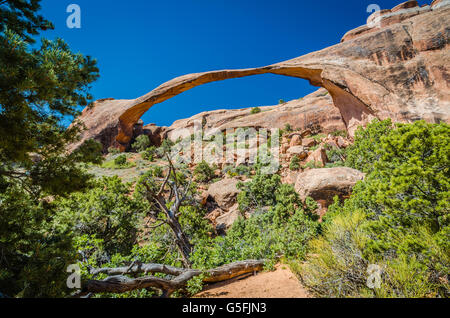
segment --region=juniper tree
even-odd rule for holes
[[[63,265],[72,258],[68,236],[45,232],[45,225],[53,220],[49,202],[56,196],[65,195],[86,186],[89,176],[79,164],[83,162],[100,162],[100,145],[92,141],[86,143],[78,150],[70,153],[66,150],[68,144],[77,140],[82,127],[78,122],[68,128],[63,123],[79,114],[79,106],[87,106],[92,98],[88,92],[91,83],[99,77],[95,59],[71,51],[68,45],[61,38],[54,41],[43,39],[37,44],[35,38],[42,31],[53,28],[52,24],[36,12],[40,9],[40,0],[0,0],[0,162],[0,238],[0,291],[11,296],[45,296],[61,294],[61,284],[66,280],[54,277],[56,272],[63,273]]]

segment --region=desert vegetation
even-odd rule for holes
[[[79,141],[84,126],[76,120],[67,128],[62,119],[79,115],[78,105],[90,107],[89,88],[99,75],[95,59],[72,51],[63,40],[35,42],[34,37],[53,25],[37,14],[39,1],[9,1],[0,3],[0,11],[5,27],[0,32],[0,137],[0,297],[192,297],[206,285],[255,271],[272,270],[279,262],[289,265],[309,292],[316,297],[449,297],[450,127],[447,123],[428,123],[423,120],[405,124],[376,120],[358,128],[353,139],[344,131],[325,132],[318,129],[299,129],[286,123],[279,136],[270,136],[262,146],[266,149],[276,140],[282,145],[281,164],[277,171],[269,171],[261,157],[236,164],[212,164],[205,161],[190,163],[178,162],[173,155],[184,140],[171,141],[168,137],[156,146],[146,134],[138,135],[123,154],[118,147],[106,147],[93,139],[86,140],[73,150],[68,147]],[[356,174],[355,182],[324,187],[318,182],[305,189],[306,171],[340,173],[336,179],[347,181]],[[67,285],[68,266],[80,267],[81,286],[73,289]],[[237,150],[250,148],[245,139],[232,141]],[[371,284],[372,268],[378,268],[379,286]],[[249,113],[259,114],[262,109],[255,107]],[[206,145],[215,141],[201,139]]]

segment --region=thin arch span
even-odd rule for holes
[[[125,111],[120,115],[118,131],[116,139],[121,149],[125,149],[131,140],[133,133],[133,127],[138,121],[150,108],[190,89],[203,84],[231,79],[270,73],[299,78],[308,80],[311,85],[327,89],[333,99],[335,106],[339,108],[343,119],[347,127],[350,128],[357,124],[364,122],[370,117],[374,116],[373,112],[360,100],[349,92],[332,81],[322,77],[323,69],[312,67],[308,68],[294,65],[278,65],[274,65],[258,68],[231,70],[225,70],[191,74],[178,77],[161,85],[147,94],[133,101]]]

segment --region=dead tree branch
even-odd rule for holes
[[[205,271],[194,269],[179,268],[160,264],[132,264],[132,266],[128,266],[113,268],[103,268],[91,270],[91,274],[98,274],[102,273],[115,276],[110,276],[103,280],[89,280],[85,282],[81,292],[76,296],[79,297],[92,293],[122,293],[134,290],[149,288],[155,288],[159,289],[163,292],[163,296],[168,297],[175,291],[185,287],[186,283],[194,277],[204,274],[203,282],[208,283],[220,282],[226,280],[248,273],[256,272],[262,270],[265,262],[264,260],[247,260],[236,262]],[[127,274],[141,274],[143,273],[163,273],[174,277],[173,279],[169,279],[151,276],[147,276],[135,278],[131,278],[124,276]]]

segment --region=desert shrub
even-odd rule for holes
[[[261,168],[257,168],[255,175],[250,181],[244,183],[240,182],[237,186],[241,191],[238,195],[237,199],[240,211],[244,212],[256,208],[261,208],[265,206],[273,206],[276,202],[276,197],[275,193],[277,189],[281,184],[281,179],[279,175],[275,174],[266,174],[262,173]]]
[[[296,192],[293,186],[289,184],[282,184],[276,189],[275,196],[276,204],[274,207],[275,217],[276,223],[281,223],[287,220],[292,215],[297,212],[298,209],[302,210],[302,203],[299,196]]]
[[[307,242],[317,235],[318,223],[311,220],[299,210],[294,211],[291,216],[283,222],[278,222],[275,210],[266,212],[256,213],[245,221],[242,217],[236,221],[228,232],[226,236],[220,236],[215,238],[211,241],[196,245],[195,250],[192,256],[195,266],[199,268],[211,268],[235,261],[249,259],[267,259],[269,267],[277,262],[281,256],[290,259],[302,259],[306,254],[308,247]]]
[[[254,107],[253,109],[252,107],[251,114],[256,114],[261,112],[261,109],[258,107]]]
[[[362,252],[367,235],[362,232],[360,226],[365,219],[364,213],[358,211],[351,214],[339,215],[330,223],[325,226],[324,235],[311,241],[310,245],[311,249],[311,254],[307,256],[307,261],[301,269],[301,276],[304,283],[316,296],[323,297],[358,297],[363,291],[368,292],[368,288],[366,286],[368,261],[363,257]]]
[[[448,296],[449,290],[448,283],[450,246],[448,242],[450,204],[448,200],[449,187],[450,151],[450,128],[448,124],[428,124],[422,121],[411,124],[398,124],[392,129],[389,121],[381,122],[376,121],[367,129],[384,132],[384,136],[373,137],[377,140],[375,145],[369,145],[363,140],[354,149],[359,152],[367,152],[370,162],[363,157],[357,161],[361,168],[369,172],[365,180],[354,187],[352,196],[342,206],[336,199],[324,221],[326,225],[324,236],[313,243],[313,250],[317,251],[317,258],[311,258],[305,268],[304,277],[307,285],[319,295],[345,296],[412,297]],[[361,276],[368,264],[378,264],[384,269],[381,289],[369,290]],[[360,130],[360,135],[366,134]]]
[[[119,166],[125,165],[127,161],[127,159],[126,155],[121,155],[117,156],[114,160],[114,163]]]
[[[170,152],[175,143],[169,139],[164,139],[161,145],[157,150],[155,154],[157,158],[164,158],[166,154],[170,154]]]
[[[141,152],[144,151],[151,145],[149,137],[146,135],[139,135],[136,139],[134,143],[132,144],[132,148],[136,150],[137,152]]]
[[[156,157],[157,149],[155,146],[151,146],[146,149],[146,150],[142,152],[142,157],[144,160],[153,161],[154,161],[155,157]]]
[[[292,126],[288,123],[286,123],[283,129],[283,130],[285,133],[289,133],[293,131]]]
[[[115,155],[120,153],[120,149],[119,149],[115,147],[109,147],[108,149],[108,153],[114,155]]]
[[[290,165],[289,166],[290,170],[296,170],[300,169],[300,157],[299,159],[298,155],[294,155],[291,159]]]
[[[195,180],[201,182],[206,183],[210,181],[215,177],[215,173],[214,170],[206,161],[202,161],[195,167],[194,172]]]
[[[375,119],[365,128],[359,126],[355,133],[354,144],[348,148],[346,164],[348,166],[366,173],[372,171],[374,167],[374,163],[379,159],[380,155],[376,151],[382,137],[387,135],[392,130],[393,126],[391,120],[389,119],[382,121]]]
[[[309,169],[319,168],[323,168],[315,161],[310,161],[308,162],[303,165],[301,165],[301,168],[304,169],[311,168]]]
[[[347,154],[347,150],[345,148],[339,149],[341,148],[330,147],[326,147],[328,148],[326,151],[327,157],[329,161],[326,165],[326,167],[330,167],[345,166],[345,163]]]
[[[94,182],[91,189],[83,193],[75,193],[66,198],[55,202],[57,209],[57,214],[56,221],[58,224],[58,231],[67,230],[71,230],[76,236],[89,235],[94,235],[99,239],[104,240],[105,251],[110,255],[119,252],[125,254],[129,253],[136,240],[138,230],[144,207],[141,203],[130,196],[130,185],[123,183],[117,176],[109,178],[103,178]]]
[[[320,143],[322,139],[326,138],[327,136],[325,134],[321,133],[317,134],[315,134],[310,137],[312,138],[318,143]]]
[[[241,164],[235,167],[232,165],[228,165],[223,168],[222,172],[225,174],[226,174],[231,177],[238,176],[245,176],[249,177],[251,174],[253,169],[252,166],[248,166],[243,164]]]
[[[279,103],[280,105],[286,103],[283,99],[279,99]]]
[[[344,138],[348,137],[348,132],[345,130],[337,130],[330,133],[333,136],[337,136],[346,137]]]

